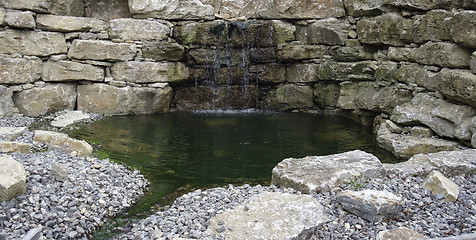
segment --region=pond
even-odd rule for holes
[[[205,188],[230,184],[258,183],[270,184],[272,167],[287,157],[303,157],[313,155],[327,155],[359,149],[374,154],[383,162],[393,162],[397,160],[389,153],[377,147],[371,128],[363,126],[348,119],[305,113],[284,113],[256,111],[242,111],[194,112],[174,112],[155,115],[114,117],[94,123],[75,132],[74,137],[92,142],[100,147],[99,155],[138,169],[152,182],[150,192],[134,207],[127,212],[131,216],[145,212],[158,203],[162,203],[180,188],[185,191],[197,188]]]

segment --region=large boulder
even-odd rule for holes
[[[407,161],[395,164],[383,164],[388,173],[391,173],[405,177],[408,176],[417,176],[426,177],[431,171],[436,170],[440,171],[446,176],[453,176],[467,174],[476,174],[476,161],[474,157],[476,154],[476,149],[468,149],[464,150],[447,151],[425,154],[416,154]]]
[[[117,114],[121,115],[126,114],[149,114],[161,112],[168,112],[172,95],[172,90],[170,86],[166,85],[161,88],[139,87],[116,87],[105,84],[92,84],[90,85],[82,85],[78,86],[78,110],[88,112],[110,114]]]
[[[63,33],[47,32],[23,31],[9,29],[0,32],[0,53],[13,55],[17,54],[35,56],[47,56],[55,54],[63,54],[67,52],[66,40]]]
[[[182,63],[178,62],[142,62],[132,61],[130,62],[123,62],[115,63],[111,68],[111,72],[114,79],[118,81],[122,81],[138,83],[146,83],[169,82],[175,82],[185,80],[189,78],[189,71],[186,65]]]
[[[358,150],[338,154],[323,156],[310,156],[303,158],[286,158],[273,168],[272,175],[272,184],[284,187],[291,187],[304,193],[308,193],[325,191],[329,191],[338,186],[351,180],[357,176],[363,179],[381,178],[385,176],[385,170],[377,157],[365,152]]]
[[[0,85],[0,118],[12,116],[13,114],[13,101],[12,99],[13,93],[9,88],[2,85]]]
[[[63,133],[59,133],[48,131],[36,130],[34,133],[34,143],[44,143],[48,144],[48,149],[59,149],[63,151],[71,153],[75,152],[77,155],[82,157],[92,155],[93,149],[88,143],[84,141],[71,138],[67,135]]]
[[[37,28],[47,31],[68,32],[76,32],[74,31],[82,32],[86,31],[97,32],[104,31],[107,27],[106,22],[96,18],[91,18],[68,16],[62,16],[46,14],[39,14],[36,16]]]
[[[95,81],[104,81],[104,69],[100,67],[71,61],[62,60],[58,61],[54,61],[50,60],[43,64],[43,73],[42,80],[48,82],[55,82],[76,81],[80,80]]]
[[[138,19],[133,19],[123,18],[121,19],[115,19],[109,21],[109,34],[110,38],[115,38],[125,40],[140,40],[144,41],[151,40],[162,40],[167,39],[170,34],[170,28],[166,25],[157,21],[146,20]]]
[[[314,44],[337,45],[344,45],[344,42],[348,35],[350,30],[350,25],[348,21],[340,20],[333,18],[328,19],[319,20],[312,24],[303,26],[298,26],[296,30],[296,38],[297,40],[306,44]]]
[[[451,35],[454,41],[468,47],[476,48],[476,31],[468,31],[468,29],[476,29],[476,11],[462,11],[455,14],[451,21],[451,27],[450,29]]]
[[[58,15],[77,16],[84,16],[84,4],[82,0],[2,0],[4,7],[13,9],[30,10],[42,13],[49,13]]]
[[[4,201],[9,201],[17,196],[24,194],[26,191],[26,172],[22,164],[11,157],[3,155],[5,156],[0,156],[0,165],[3,168],[0,168],[0,196]]]
[[[68,58],[91,60],[100,60],[116,62],[117,61],[127,61],[131,60],[135,58],[137,49],[135,44],[125,43],[114,43],[109,41],[97,40],[74,40],[68,52]]]
[[[47,84],[42,87],[36,87],[18,92],[15,92],[13,96],[13,101],[16,107],[19,109],[20,113],[29,116],[42,116],[49,113],[67,109],[72,110],[75,106],[77,93],[75,84]]]
[[[42,72],[42,62],[40,58],[33,57],[27,58],[20,58],[0,57],[0,84],[17,84],[32,83],[40,79]]]
[[[171,20],[210,20],[214,19],[214,11],[213,6],[205,5],[198,0],[165,0],[161,1],[149,0],[129,0],[129,8],[134,17],[139,18],[157,18]]]
[[[313,90],[310,86],[294,84],[284,84],[277,87],[277,89],[269,93],[266,99],[266,103],[269,109],[285,111],[285,110],[300,109],[307,109],[312,108],[313,104]]]
[[[309,195],[295,195],[286,193],[270,192],[266,192],[252,197],[248,200],[232,209],[223,212],[210,219],[210,224],[206,232],[212,235],[216,235],[223,234],[226,239],[305,239],[311,236],[318,225],[329,220],[328,216],[324,212],[324,208],[316,199]]]
[[[4,22],[8,25],[14,28],[31,29],[35,29],[36,25],[35,18],[32,12],[28,11],[8,11],[7,13],[6,11]]]

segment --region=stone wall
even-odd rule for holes
[[[426,127],[433,135],[452,139],[465,145],[476,147],[476,3],[471,0],[450,1],[384,0],[293,0],[287,1],[265,0],[256,1],[234,0],[114,0],[110,1],[70,0],[2,0],[0,6],[0,116],[9,116],[16,112],[27,115],[36,116],[63,109],[79,109],[84,111],[117,114],[141,114],[167,111],[171,108],[182,110],[232,108],[256,108],[285,111],[292,110],[313,110],[373,117],[381,114],[379,125],[390,120],[403,132],[409,134],[413,126]]]

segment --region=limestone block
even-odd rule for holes
[[[170,34],[170,28],[166,25],[157,21],[134,19],[124,18],[120,19],[109,20],[109,26],[108,30],[110,38],[116,38],[124,40],[143,40],[141,41],[150,40],[163,40],[168,38]]]
[[[336,108],[338,100],[340,89],[339,85],[337,84],[316,83],[313,87],[314,89],[314,95],[315,99],[314,100],[316,105],[321,108]]]
[[[129,5],[128,0],[96,0],[92,1],[89,1],[89,5],[86,9],[86,16],[100,19],[106,21],[110,19],[125,18],[132,18],[132,15],[129,9]]]
[[[3,200],[8,201],[16,197],[25,193],[26,191],[26,172],[22,164],[11,157],[5,155],[0,157],[0,166],[3,166],[0,169],[0,196]]]
[[[71,125],[77,122],[91,118],[90,114],[84,113],[80,111],[67,111],[66,113],[59,116],[55,117],[53,121],[51,121],[50,125],[54,127],[66,127]]]
[[[268,109],[284,111],[288,110],[297,109],[308,109],[313,107],[313,89],[309,86],[305,85],[291,84],[285,84],[280,86],[275,90],[268,94],[267,98],[265,99]]]
[[[25,10],[31,10],[36,12],[45,13],[49,13],[57,15],[78,16],[84,16],[84,4],[82,0],[3,0],[3,5],[5,8]]]
[[[0,127],[0,138],[2,138],[4,140],[11,141],[16,139],[28,130],[27,127]]]
[[[450,29],[451,35],[454,41],[468,47],[472,48],[476,48],[476,31],[468,31],[468,29],[476,29],[476,11],[462,11],[455,14],[451,21],[451,25]]]
[[[296,38],[297,40],[306,44],[314,44],[337,45],[344,45],[344,42],[348,35],[350,30],[350,24],[346,21],[342,20],[338,20],[334,18],[319,20],[312,24],[304,26],[298,26],[296,30]]]
[[[0,141],[0,151],[3,153],[11,153],[15,152],[24,153],[30,153],[31,148],[31,144],[20,142]]]
[[[37,58],[31,58],[27,59],[23,58],[0,57],[0,84],[19,84],[32,83],[40,79],[42,72],[42,63],[41,59]]]
[[[437,41],[446,40],[451,40],[451,35],[450,30],[446,26],[445,20],[452,17],[453,13],[450,11],[438,9],[430,11],[423,15],[418,15],[414,17],[414,26],[415,42]]]
[[[32,12],[28,11],[9,11],[5,13],[5,17],[4,22],[8,25],[15,28],[34,29],[36,25],[34,16]]]
[[[470,68],[473,74],[476,74],[476,51],[474,52],[473,52],[471,57],[470,64]]]
[[[0,25],[1,27],[4,23],[5,14],[5,10],[4,9],[0,7]]]
[[[7,117],[9,117],[13,115],[13,103],[12,99],[13,93],[10,89],[2,85],[0,85],[0,118]]]
[[[288,44],[278,51],[277,55],[279,60],[288,61],[292,61],[310,59],[321,58],[328,53],[328,47],[321,45],[303,45],[298,42],[295,44]]]
[[[451,0],[387,0],[386,3],[391,6],[408,9],[411,10],[428,10],[441,8],[445,9],[450,7],[452,2]]]
[[[305,239],[311,237],[316,227],[320,224],[329,221],[329,216],[324,212],[324,208],[316,199],[309,195],[295,195],[286,193],[270,192],[266,192],[254,196],[245,202],[237,206],[233,209],[227,210],[210,219],[210,224],[207,230],[207,234],[214,235],[223,234],[226,239]]]
[[[120,88],[104,84],[93,84],[89,85],[82,85],[78,86],[78,110],[88,112],[120,115],[129,114],[149,114],[161,112],[166,112],[169,110],[172,93],[172,89],[168,86],[163,88],[125,87]]]
[[[0,32],[0,53],[13,55],[16,54],[36,56],[47,56],[57,54],[63,54],[67,52],[66,40],[65,39],[64,34],[52,32],[44,32],[24,31],[20,31],[11,29],[7,29]]]
[[[286,70],[286,79],[288,82],[299,83],[306,83],[317,82],[317,65],[315,64],[310,63],[308,64],[304,63],[302,64],[297,64],[289,65]]]
[[[407,19],[403,17],[396,13],[386,13],[377,17],[365,18],[362,19],[357,22],[357,34],[359,39],[362,43],[371,44],[378,44],[376,45],[386,44],[394,46],[404,46],[406,42],[410,42],[414,36],[412,35],[413,29],[413,23],[411,19]]]
[[[344,4],[347,14],[354,17],[358,17],[369,16],[378,15],[386,11],[385,1],[362,0],[343,0]]]
[[[71,138],[67,135],[63,133],[60,133],[48,131],[36,130],[34,134],[34,142],[40,143],[44,143],[48,144],[49,149],[59,149],[70,153],[77,152],[78,156],[83,157],[92,155],[93,149],[88,143],[84,141]]]
[[[394,85],[388,86],[382,86],[377,83],[373,82],[359,82],[358,87],[357,93],[355,96],[354,103],[357,107],[357,108],[380,112],[391,113],[395,107],[401,104],[408,102],[412,99],[413,95],[410,90],[402,89],[399,88]]]
[[[250,79],[249,77],[250,82],[257,82],[260,84],[265,83],[282,83],[286,81],[285,75],[286,73],[286,69],[284,65],[278,64],[261,64],[259,65],[253,65],[249,67],[248,72]],[[246,75],[241,74],[241,78]],[[243,73],[246,74],[248,73]]]
[[[68,58],[82,59],[99,60],[116,62],[117,61],[128,61],[134,59],[136,54],[136,47],[134,44],[124,43],[114,43],[109,41],[97,40],[74,40],[68,52]]]
[[[210,20],[214,19],[214,11],[213,6],[205,5],[198,0],[166,0],[162,1],[146,0],[129,0],[129,8],[134,17],[139,18],[157,18],[171,20]]]
[[[358,108],[355,104],[356,94],[357,96],[359,88],[357,82],[353,82],[348,81],[340,83],[340,91],[338,97],[337,106],[342,109],[348,109],[346,110],[354,109],[358,109]]]
[[[435,73],[430,70],[429,68],[418,64],[410,63],[404,63],[395,71],[395,79],[399,82],[410,84],[415,84],[421,86],[427,87],[435,84],[435,78],[434,80]]]
[[[391,192],[366,189],[361,191],[355,191],[345,190],[337,195],[336,200],[341,203],[343,208],[357,216],[372,222],[376,222],[391,218],[397,214],[402,210],[402,198],[395,195]]]
[[[67,109],[74,109],[76,102],[76,84],[47,84],[42,87],[36,87],[19,92],[15,92],[13,96],[13,101],[16,107],[19,109],[20,113],[29,116],[41,116],[49,113]]]
[[[338,62],[330,60],[322,60],[318,65],[317,76],[318,80],[325,81],[354,81],[375,80],[375,74],[379,67],[375,61],[346,62]]]
[[[385,176],[385,171],[378,158],[368,153],[358,150],[338,154],[323,156],[310,156],[303,158],[286,158],[273,168],[272,175],[272,184],[284,187],[291,187],[304,193],[308,193],[325,191],[329,191],[338,186],[349,181],[356,176],[359,176],[365,180],[373,178],[381,178]]]
[[[338,61],[353,62],[351,61],[373,60],[375,59],[374,55],[378,52],[374,49],[369,47],[358,46],[352,47],[339,46],[337,47],[331,47],[329,51],[334,60]]]
[[[403,239],[410,240],[420,240],[428,238],[418,233],[413,230],[406,227],[397,227],[399,228],[388,230],[380,231],[377,235],[376,239],[379,240],[399,240]]]
[[[476,74],[474,74],[469,70],[460,70],[444,69],[435,76],[434,81],[427,86],[424,86],[429,89],[440,92],[448,98],[454,100],[476,107],[476,91],[472,91],[476,88]]]
[[[472,174],[476,173],[476,161],[474,157],[476,153],[476,149],[468,149],[464,150],[448,151],[443,151],[435,153],[423,154],[416,154],[407,161],[394,164],[385,164],[386,172],[404,176],[402,177],[411,176],[417,176],[426,177],[432,170],[437,170],[448,176],[453,176],[467,174]]]
[[[185,55],[185,47],[177,43],[171,42],[163,42],[152,41],[143,43],[142,51],[143,57],[153,59],[157,61],[179,61],[183,59]]]
[[[115,63],[111,68],[111,73],[114,79],[120,81],[124,81],[138,83],[146,83],[169,82],[175,82],[185,80],[189,78],[189,72],[188,68],[185,64],[178,62],[142,62],[132,61],[130,62],[123,62]]]
[[[104,81],[104,69],[96,66],[75,62],[62,60],[58,61],[54,61],[50,60],[43,64],[43,73],[42,77],[43,81],[50,82],[77,81],[81,80],[94,81]]]
[[[456,201],[459,194],[459,190],[457,185],[451,180],[444,176],[441,172],[437,171],[432,171],[427,177],[424,183],[423,184],[423,188],[424,188],[431,191],[431,193],[435,195],[439,194],[443,194],[445,197],[445,201],[453,202]]]
[[[294,41],[295,39],[296,26],[291,23],[287,21],[281,20],[270,20],[270,23],[272,27],[270,30],[272,30],[275,41],[277,44],[282,43]]]
[[[93,18],[80,17],[68,16],[62,16],[46,14],[38,14],[36,18],[37,24],[37,28],[47,31],[68,32],[83,32],[87,31],[96,32],[100,32],[106,30],[107,26],[105,22],[99,19]]]
[[[469,66],[472,51],[471,50],[456,44],[445,42],[429,42],[424,44],[420,47],[416,53],[415,57],[416,61],[422,64],[431,65],[437,65],[442,67],[457,68],[468,68]]]
[[[433,136],[433,131],[429,128],[418,126],[414,126],[416,127],[412,127],[410,133],[413,136],[418,137],[422,137],[429,138]]]
[[[391,45],[388,50],[388,52],[387,56],[389,60],[400,61],[414,62],[415,61],[418,50],[417,48],[394,47],[393,47]]]
[[[418,93],[411,101],[396,107],[392,113],[391,118],[392,121],[402,124],[423,124],[429,127],[439,135],[444,137],[457,138],[463,140],[470,140],[471,136],[471,132],[469,128],[471,120],[476,114],[476,109],[465,105],[457,105],[424,93]]]

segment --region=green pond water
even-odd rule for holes
[[[174,112],[156,115],[115,117],[94,123],[75,132],[72,136],[95,143],[99,148],[98,154],[140,170],[151,183],[150,190],[142,200],[125,214],[132,216],[146,212],[153,206],[171,200],[173,193],[177,195],[195,188],[203,188],[233,184],[256,183],[269,184],[273,167],[287,157],[303,157],[313,155],[327,155],[360,149],[378,156],[382,162],[392,162],[397,161],[389,153],[377,147],[370,127],[365,127],[348,119],[304,113],[279,113],[269,112],[240,111],[236,112]]]

